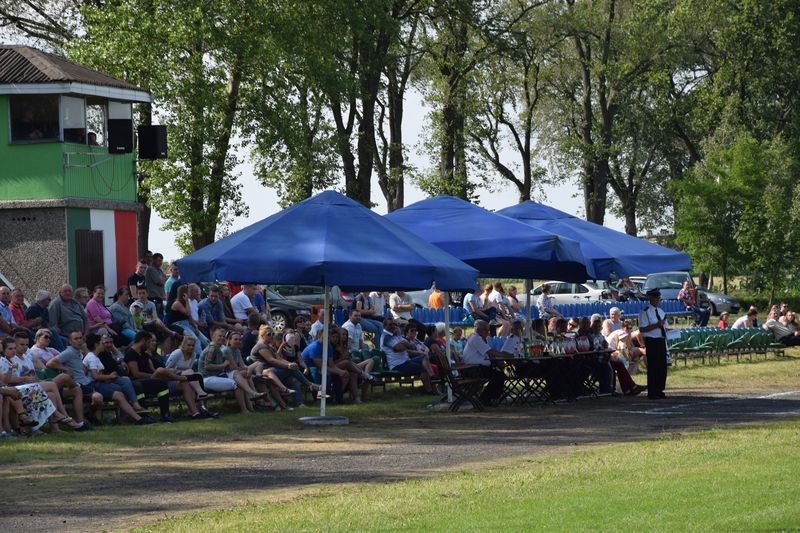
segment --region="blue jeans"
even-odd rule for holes
[[[341,379],[337,376],[329,374],[327,382],[327,389],[326,393],[331,395],[333,400],[331,403],[336,403],[340,404],[344,403],[343,396],[343,388]],[[321,371],[315,366],[309,366],[311,376],[314,382],[321,385]]]
[[[122,377],[115,379],[114,381],[108,382],[93,381],[91,385],[94,390],[102,395],[105,401],[111,401],[113,395],[117,392],[122,392],[129,403],[133,405],[137,400],[136,394],[131,381],[128,377]]]
[[[136,333],[136,331],[127,328],[120,330],[120,334],[127,339],[128,343],[132,343],[134,340]]]
[[[697,306],[689,307],[686,310],[692,313],[696,316],[696,320],[698,327],[703,327],[707,326],[709,320],[710,314],[710,310]]]
[[[173,322],[172,326],[176,326],[180,328],[184,331],[184,334],[190,334],[196,337],[198,341],[195,346],[195,353],[197,358],[199,358],[202,352],[210,343],[209,339],[198,330],[187,320]]]
[[[399,372],[404,375],[415,376],[421,375],[424,371],[422,364],[426,356],[421,355],[410,359],[394,367],[392,370]]]
[[[363,330],[371,333],[378,336],[382,333],[383,329],[383,323],[377,320],[366,318],[361,318],[361,325]]]
[[[292,370],[285,368],[271,367],[276,376],[289,388],[293,389],[296,405],[301,405],[304,401],[302,389],[302,385],[310,386],[311,384],[305,376],[298,370]]]

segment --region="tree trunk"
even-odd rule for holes
[[[341,102],[338,95],[334,95],[330,100],[330,105],[336,126],[336,133],[335,135],[337,151],[342,159],[342,168],[345,179],[345,193],[348,198],[356,198],[358,191],[356,186],[357,180],[357,175],[355,165],[355,157],[352,152],[350,144],[351,124],[345,125],[343,118]]]
[[[214,242],[221,205],[222,194],[226,171],[226,165],[238,102],[242,71],[240,61],[236,59],[231,69],[227,89],[226,102],[224,107],[222,124],[212,148],[209,181],[208,197],[202,217],[193,218],[192,231],[192,244],[196,250]]]
[[[389,119],[389,145],[388,149],[389,169],[388,179],[385,188],[388,212],[392,212],[404,206],[404,161],[402,131],[402,125],[404,110],[404,97],[397,83],[390,81],[388,89]]]
[[[636,217],[636,203],[632,201],[628,201],[623,204],[623,209],[625,217],[625,231],[627,235],[637,236],[638,232]]]

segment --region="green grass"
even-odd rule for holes
[[[64,459],[79,453],[107,453],[125,447],[138,447],[190,444],[204,442],[226,442],[264,435],[279,435],[290,436],[303,429],[296,420],[300,416],[318,414],[318,404],[306,410],[280,413],[261,412],[248,416],[227,412],[219,420],[195,422],[186,421],[175,424],[159,424],[143,427],[124,425],[103,427],[91,432],[79,433],[68,432],[31,439],[0,440],[0,465],[27,461]],[[669,373],[668,389],[703,389],[716,392],[723,391],[732,384],[743,389],[774,389],[796,387],[800,384],[800,357],[788,357],[779,359],[757,360],[753,363],[729,363],[702,366],[694,365],[684,368],[681,362]],[[332,406],[328,413],[350,417],[351,425],[370,426],[403,417],[419,417],[427,414],[423,407],[436,398],[417,394],[409,395],[409,388],[388,388],[386,393],[377,391],[371,397],[375,400],[363,405]],[[641,384],[646,383],[646,376],[640,375],[634,377]]]
[[[298,417],[319,415],[319,403],[307,409],[281,412],[258,412],[248,415],[225,411],[219,419],[203,421],[183,421],[173,424],[156,424],[143,427],[125,424],[103,426],[93,431],[78,433],[65,431],[59,434],[28,439],[0,440],[0,465],[27,461],[56,460],[70,457],[80,453],[103,453],[117,451],[121,448],[224,442],[245,439],[261,435],[290,435],[303,429],[298,422]],[[329,406],[328,414],[348,416],[353,423],[367,423],[376,419],[389,419],[423,413],[423,406],[433,401],[435,397],[416,394],[408,396],[409,389],[390,389],[385,393],[377,392],[373,395],[375,401],[360,405]],[[235,403],[231,400],[226,406],[231,409]]]
[[[683,361],[675,361],[668,375],[668,387],[702,388],[719,391],[723,391],[733,386],[739,388],[752,390],[767,388],[775,389],[792,387],[797,388],[800,384],[800,349],[787,350],[787,357],[775,357],[771,355],[765,360],[763,355],[754,355],[751,363],[748,356],[737,364],[734,357],[729,361],[723,357],[721,365],[716,363],[703,365],[692,361],[685,367]],[[643,383],[647,380],[644,375],[634,378]]]
[[[203,513],[178,517],[152,526],[144,531],[234,531],[273,530],[334,531],[406,530],[414,531],[645,530],[669,531],[678,530],[783,530],[800,528],[800,485],[795,478],[800,468],[800,421],[753,428],[709,431],[673,439],[609,446],[541,459],[518,461],[499,467],[465,471],[432,479],[372,485],[325,486],[287,502],[251,504],[239,509]]]

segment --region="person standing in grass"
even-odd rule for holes
[[[662,399],[667,397],[664,392],[667,376],[667,357],[665,317],[664,313],[659,307],[661,296],[659,289],[650,289],[646,294],[650,304],[639,313],[639,330],[644,338],[647,357],[648,399]]]

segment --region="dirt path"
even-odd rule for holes
[[[27,463],[4,468],[0,490],[0,531],[90,531],[133,527],[185,512],[241,505],[251,501],[277,500],[294,496],[320,483],[383,482],[426,476],[512,457],[560,453],[578,446],[649,439],[691,431],[800,416],[800,390],[768,391],[730,391],[720,397],[687,390],[673,393],[668,400],[655,402],[642,398],[603,398],[540,408],[500,408],[481,413],[468,412],[459,414],[423,412],[406,418],[370,421],[337,428],[311,428],[262,440],[245,440],[198,445],[121,450],[114,454],[81,456],[56,464]]]

